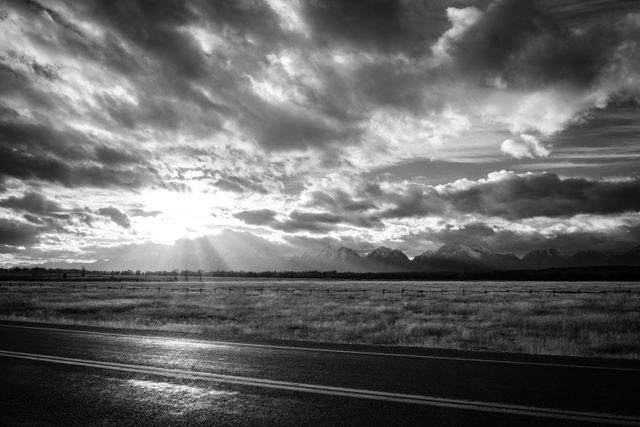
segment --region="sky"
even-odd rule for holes
[[[248,251],[260,246],[287,255],[329,246],[347,246],[364,253],[380,245],[401,249],[411,256],[450,243],[484,243],[496,251],[523,254],[529,250],[552,247],[568,254],[579,250],[624,251],[640,242],[640,4],[633,0],[366,0],[109,1],[105,0],[63,1],[0,0],[0,265],[94,262],[158,247],[208,239],[224,257],[225,244]]]

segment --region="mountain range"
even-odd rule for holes
[[[435,272],[471,272],[544,269],[566,267],[621,266],[640,266],[640,246],[626,252],[618,253],[603,253],[592,251],[579,252],[572,255],[564,255],[552,248],[532,251],[520,258],[513,254],[502,254],[493,252],[488,246],[475,244],[448,244],[435,251],[427,251],[411,259],[398,249],[379,247],[364,255],[346,247],[334,248],[327,247],[315,252],[309,252],[302,255],[293,257],[288,260],[292,270],[323,270],[389,272],[412,271]]]
[[[181,269],[215,271],[307,271],[370,272],[479,272],[546,269],[568,267],[621,266],[640,266],[640,246],[624,252],[610,253],[590,251],[584,251],[573,254],[563,254],[554,248],[534,250],[521,257],[511,254],[495,253],[488,245],[462,243],[445,245],[434,251],[426,251],[411,259],[399,249],[380,247],[364,253],[345,247],[325,247],[321,249],[302,251],[284,243],[275,243],[249,233],[226,230],[219,234],[195,239],[180,239],[172,245],[149,243],[123,246],[102,252],[100,257],[85,263],[48,262],[40,266],[55,268],[61,267],[74,268],[84,267],[94,270],[166,270]]]

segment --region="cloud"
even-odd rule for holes
[[[535,136],[526,134],[520,135],[520,140],[508,139],[501,143],[500,148],[503,153],[517,159],[528,158],[535,158],[546,157],[551,153]]]
[[[160,211],[147,211],[143,209],[137,208],[135,208],[128,211],[131,216],[140,217],[155,217],[161,214],[163,213]]]
[[[341,223],[344,220],[340,216],[326,212],[309,212],[293,211],[287,220],[273,224],[272,227],[276,229],[288,232],[307,231],[317,233],[323,233],[333,230],[337,224]]]
[[[327,186],[321,190],[316,188],[308,193],[307,206],[348,213],[351,223],[357,218],[364,223],[376,223],[383,219],[393,219],[472,214],[514,220],[536,217],[569,217],[581,214],[600,214],[604,215],[640,211],[640,179],[606,180],[593,180],[582,178],[562,178],[552,173],[534,173],[518,174],[506,171],[489,173],[487,178],[474,181],[463,179],[447,184],[434,186],[403,181],[384,181],[377,183],[362,181],[354,183],[349,189]],[[370,205],[362,205],[356,194],[365,194],[375,195]]]
[[[225,191],[236,193],[254,192],[264,194],[268,192],[266,188],[260,183],[258,179],[250,177],[232,176],[231,175],[219,179],[212,184],[213,186]]]
[[[123,165],[140,163],[144,162],[142,158],[129,152],[125,150],[117,149],[113,147],[106,146],[102,146],[95,149],[97,159],[102,163],[109,165]]]
[[[457,8],[451,7],[446,9],[447,17],[451,24],[451,27],[441,35],[435,44],[431,48],[435,58],[440,61],[448,61],[455,46],[460,40],[467,30],[479,21],[483,15],[481,11],[475,7]]]
[[[337,214],[325,211],[294,210],[287,214],[283,214],[284,220],[275,219],[279,212],[267,209],[237,212],[233,216],[241,220],[247,224],[266,226],[276,230],[292,233],[303,231],[314,233],[324,233],[335,230],[345,226],[363,228],[380,228],[382,224],[379,219],[365,215],[355,215]]]
[[[253,225],[266,225],[274,222],[275,217],[278,212],[268,209],[261,209],[257,210],[244,211],[233,214],[233,216],[239,219],[248,224]]]
[[[131,224],[128,216],[116,208],[111,206],[104,208],[100,208],[97,212],[101,215],[109,218],[115,223],[121,227],[126,228],[130,228]]]
[[[13,196],[5,199],[0,200],[0,206],[13,209],[26,211],[26,212],[34,214],[48,214],[65,211],[57,202],[48,199],[42,195],[37,193],[29,192],[20,197]]]
[[[27,224],[14,220],[4,218],[0,218],[0,244],[12,246],[26,246],[34,244],[38,242],[40,233],[44,230],[44,228],[35,226],[31,224]]]
[[[338,44],[347,44],[361,49],[385,52],[400,50],[415,53],[425,49],[425,41],[445,23],[440,19],[444,11],[418,2],[404,3],[392,0],[373,0],[357,2],[344,2],[336,0],[327,1],[305,2],[304,13],[306,19],[313,31],[313,37],[320,43],[332,42]],[[441,15],[427,22],[421,22],[421,18],[430,18],[430,13]]]
[[[115,149],[102,146],[95,152],[89,149],[94,143],[91,137],[78,131],[49,123],[33,123],[19,116],[4,115],[0,117],[0,178],[17,178],[25,180],[43,180],[57,183],[70,187],[86,186],[107,187],[139,187],[161,182],[156,171],[142,160],[122,153],[117,154]]]
[[[530,88],[559,83],[582,87],[591,85],[613,60],[613,48],[620,43],[619,35],[610,27],[598,25],[586,26],[581,32],[572,32],[565,28],[550,14],[546,13],[531,0],[501,0],[494,2],[483,14],[473,9],[449,10],[449,16],[452,21],[455,37],[445,33],[447,43],[443,48],[453,59],[458,69],[487,81],[498,78],[503,80],[507,85],[519,88]]]
[[[502,171],[490,174],[487,179],[474,182],[463,180],[438,187],[438,197],[451,204],[453,210],[462,213],[473,213],[515,219],[540,216],[559,217],[581,214],[608,214],[640,211],[640,198],[640,180],[634,179],[617,181],[595,180],[580,178],[562,178],[552,173],[530,173],[518,175],[512,172]]]

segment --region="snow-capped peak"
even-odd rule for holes
[[[451,244],[449,245],[445,245],[439,248],[437,252],[438,256],[450,258],[461,257],[467,257],[475,259],[479,259],[486,255],[494,254],[486,244]]]

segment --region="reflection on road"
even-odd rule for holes
[[[205,408],[213,404],[217,404],[228,403],[228,401],[238,395],[238,392],[210,389],[189,385],[175,384],[167,382],[159,382],[147,380],[130,379],[125,382],[141,392],[133,394],[137,400],[147,402],[161,402],[162,404],[171,408],[170,412],[174,415],[184,414],[194,410]]]

